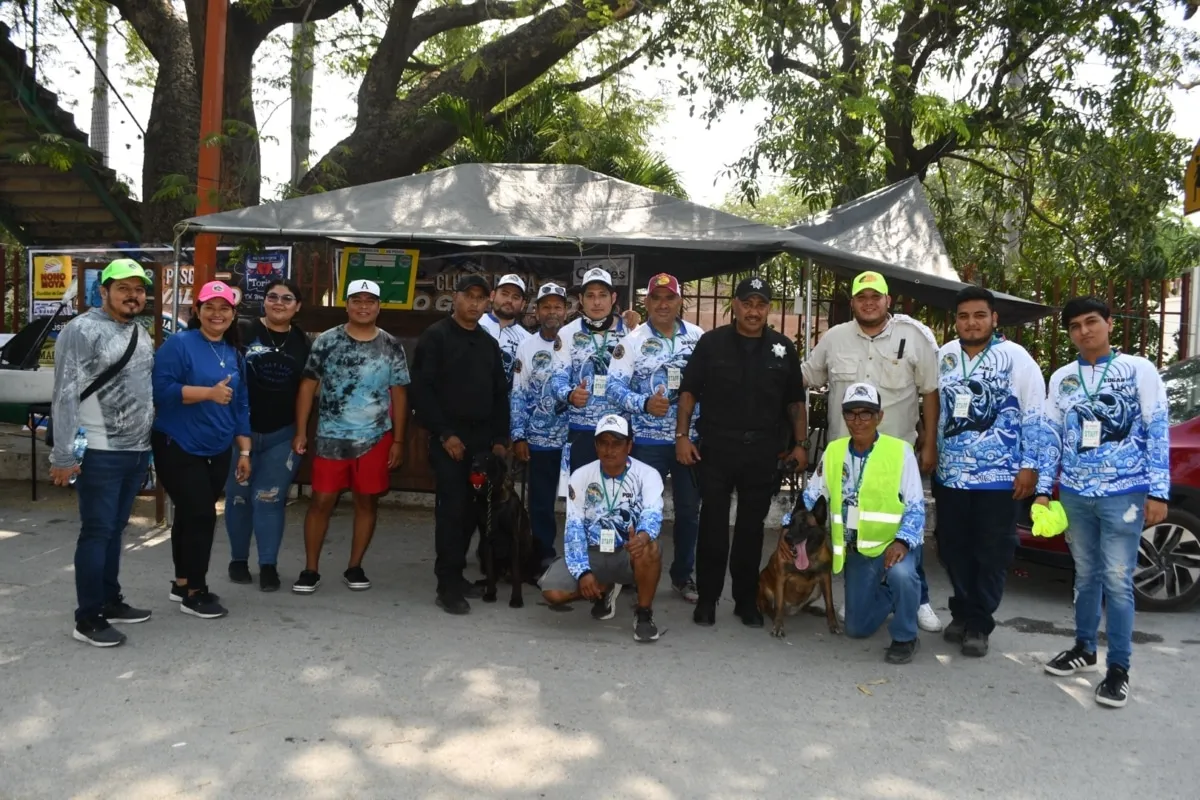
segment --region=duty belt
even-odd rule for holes
[[[712,428],[707,428],[700,432],[701,439],[718,440],[725,443],[755,444],[774,439],[782,438],[779,430],[762,430],[740,431],[730,429]]]

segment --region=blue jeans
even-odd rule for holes
[[[1102,597],[1105,604],[1107,616],[1106,630],[1108,642],[1107,666],[1130,667],[1134,610],[1133,580],[1143,523],[1146,494],[1136,493],[1090,499],[1063,490],[1059,495],[1069,523],[1065,536],[1075,564],[1075,609],[1076,639],[1090,652],[1096,652]]]
[[[134,500],[146,478],[150,456],[149,452],[108,451],[88,449],[84,455],[80,473],[75,485],[78,496],[81,527],[74,558],[77,599],[76,621],[91,619],[101,614],[104,606],[117,600],[121,593],[118,579],[123,532],[128,523]]]
[[[562,453],[561,449],[531,449],[527,472],[530,520],[538,558],[544,564],[556,559],[557,525],[555,515],[555,503]]]
[[[884,556],[867,557],[848,547],[844,570],[845,590],[845,633],[852,638],[871,637],[891,614],[889,632],[893,641],[905,642],[914,640],[918,636],[917,616],[921,593],[919,574],[923,560],[923,547],[918,547],[890,569],[884,569]]]
[[[632,450],[632,457],[656,469],[664,479],[670,474],[674,506],[674,526],[673,530],[674,556],[669,572],[673,584],[680,584],[692,577],[699,529],[700,494],[697,475],[689,467],[677,462],[674,444],[641,444],[635,443]]]
[[[259,565],[276,565],[285,526],[286,505],[289,489],[302,459],[293,453],[291,445],[295,434],[295,426],[288,427],[266,434],[252,433],[250,482],[239,484],[235,477],[237,459],[233,457],[225,489],[226,498],[225,519],[233,561],[248,561],[251,535],[256,536]]]

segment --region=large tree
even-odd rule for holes
[[[432,111],[449,97],[484,115],[544,76],[597,34],[617,32],[622,47],[635,53],[648,34],[627,22],[653,8],[650,0],[239,0],[229,8],[225,71],[223,132],[209,145],[222,147],[223,170],[222,205],[255,205],[260,199],[259,137],[256,104],[260,48],[291,23],[312,22],[326,26],[329,61],[360,80],[353,129],[341,142],[319,157],[294,190],[311,192],[410,174],[426,167],[461,136],[458,127]],[[62,4],[85,18],[98,2],[114,7],[152,59],[148,76],[154,95],[145,134],[142,185],[144,238],[169,239],[173,224],[190,213],[196,174],[207,1],[201,0],[75,0]]]
[[[762,173],[779,174],[815,208],[825,207],[909,176],[957,183],[977,204],[971,211],[996,223],[989,243],[1010,266],[1017,264],[1027,226],[1070,244],[1064,254],[1080,267],[1113,267],[1154,238],[1162,207],[1177,197],[1187,143],[1168,133],[1171,111],[1166,91],[1185,79],[1188,61],[1196,65],[1196,39],[1165,23],[1180,4],[1161,0],[1125,3],[1091,0],[750,0],[734,2],[700,2],[666,20],[661,58],[678,61],[685,94],[708,90],[712,101],[700,113],[713,120],[737,102],[760,101],[768,106],[754,146],[733,164],[745,196],[755,198]],[[938,207],[945,217],[957,207],[946,200]]]

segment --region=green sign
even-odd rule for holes
[[[346,287],[350,282],[363,279],[378,283],[381,291],[381,308],[407,310],[413,307],[419,251],[415,250],[346,247],[341,250],[339,260],[340,280],[336,304],[344,307]]]

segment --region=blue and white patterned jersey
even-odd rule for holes
[[[912,446],[906,446],[901,478],[900,497],[904,505],[897,537],[908,545],[910,550],[923,544],[925,520],[925,497],[918,464]],[[872,449],[861,455],[856,452],[851,443],[842,466],[842,514],[844,519],[849,519],[849,508],[858,506],[857,499],[859,479]],[[829,501],[829,490],[825,478],[825,470],[833,467],[828,464],[828,448],[803,493],[805,508],[811,511],[822,495]],[[843,531],[845,543],[856,541],[857,530],[847,527]]]
[[[964,354],[960,340],[950,341],[939,350],[940,418],[938,428],[938,454],[937,481],[946,487],[960,489],[1008,490],[1012,488],[1017,473],[1024,468],[1046,473],[1051,466],[1044,459],[1057,448],[1045,415],[1045,384],[1040,368],[1024,348],[1014,342],[997,338],[973,359]]]
[[[1146,491],[1153,498],[1168,500],[1170,491],[1168,406],[1165,387],[1155,366],[1145,358],[1114,352],[1093,366],[1081,359],[1058,369],[1050,379],[1046,412],[1059,446],[1052,455],[1052,463],[1061,467],[1047,471],[1046,480],[1039,480],[1038,494],[1049,494],[1056,471],[1062,489],[1087,497],[1102,497]],[[1085,438],[1085,425],[1099,423],[1099,445],[1092,448]]]
[[[599,418],[612,410],[606,398],[596,391],[596,376],[602,376],[606,395],[609,367],[614,353],[623,338],[630,332],[618,316],[608,331],[593,332],[584,323],[582,318],[570,322],[561,329],[555,347],[554,373],[551,381],[554,397],[560,402],[568,402],[569,395],[582,381],[591,394],[587,403],[582,409],[571,405],[568,414],[569,429],[594,430]]]
[[[641,444],[673,444],[675,440],[675,426],[679,392],[679,382],[697,341],[704,332],[699,326],[677,319],[674,337],[664,336],[647,322],[632,331],[615,349],[609,369],[607,396],[609,404],[632,417],[635,442]],[[656,417],[644,411],[644,405],[651,396],[660,391],[669,401],[670,407],[665,417]],[[699,404],[692,416],[690,435],[695,438],[694,424],[699,415]]]
[[[663,518],[663,482],[657,470],[640,461],[629,458],[624,475],[614,478],[604,475],[599,459],[581,467],[572,474],[568,485],[564,539],[564,558],[569,572],[576,579],[589,568],[588,546],[599,547],[603,530],[610,529],[615,532],[616,550],[623,549],[632,529],[634,533],[645,531],[654,541],[659,537]]]
[[[493,313],[489,312],[481,318],[479,324],[499,343],[505,375],[511,388],[513,381],[513,374],[516,352],[520,344],[533,335],[519,324],[515,322],[503,327]]]
[[[554,339],[548,341],[540,335],[530,335],[517,347],[513,371],[510,398],[510,434],[514,442],[524,440],[532,450],[558,450],[565,444],[567,433],[567,404],[556,400],[551,392],[550,381],[553,370],[553,351]]]

